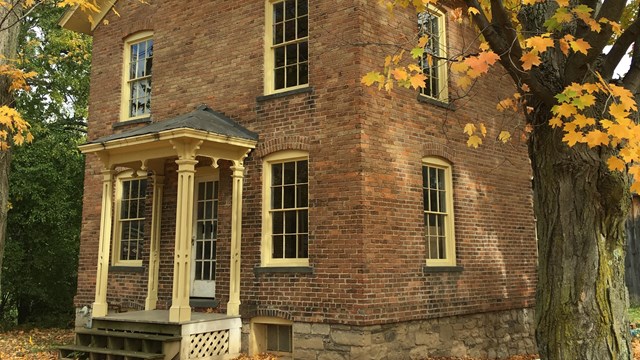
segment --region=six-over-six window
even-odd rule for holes
[[[446,103],[448,97],[447,84],[446,40],[445,29],[445,19],[444,14],[434,8],[430,7],[425,11],[418,14],[418,31],[420,37],[424,36],[428,36],[428,41],[425,46],[423,53],[419,60],[420,65],[424,74],[428,77],[425,81],[425,86],[421,90],[422,95],[442,101]]]
[[[306,86],[308,82],[308,37],[309,33],[308,24],[308,0],[287,0],[285,1],[268,1],[267,6],[267,42],[265,72],[265,91],[269,93]]]
[[[440,266],[455,266],[455,241],[453,221],[453,204],[451,167],[449,163],[441,159],[430,157],[423,159],[422,173],[423,181],[422,187],[423,191],[423,209],[425,238],[427,253],[427,265]]]
[[[122,120],[130,120],[149,116],[151,111],[151,91],[152,87],[151,82],[153,58],[153,40],[151,32],[143,32],[132,36],[125,42],[125,62],[123,92],[123,97],[122,112],[121,116]]]
[[[142,251],[144,239],[144,231],[147,178],[127,178],[120,180],[117,188],[116,217],[115,225],[116,229],[115,236],[116,236],[114,258],[116,264],[121,264],[140,265],[142,260]]]

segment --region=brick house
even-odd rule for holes
[[[61,21],[63,27],[94,36],[88,142],[80,148],[86,155],[85,191],[77,294],[76,345],[63,348],[62,355],[92,353],[92,358],[227,358],[241,351],[251,353],[267,351],[298,359],[418,359],[433,355],[467,355],[494,358],[534,351],[532,309],[536,279],[536,250],[528,158],[525,145],[487,146],[480,150],[468,149],[459,124],[482,120],[492,133],[502,125],[494,104],[514,91],[497,70],[477,83],[473,95],[455,101],[457,89],[441,58],[468,44],[475,37],[470,27],[449,20],[446,6],[420,14],[400,9],[391,17],[379,2],[333,0],[193,1],[131,1],[97,0],[103,12],[88,16],[79,9],[70,10]],[[425,51],[435,60],[421,63],[430,80],[423,91],[399,90],[389,94],[361,85],[360,78],[396,48],[381,45],[415,37],[420,31],[432,35]]]

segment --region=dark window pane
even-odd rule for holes
[[[296,207],[300,208],[301,207],[307,207],[308,205],[308,186],[306,185],[299,185],[295,188],[297,188]]]
[[[301,210],[299,211],[298,212],[298,227],[297,232],[300,233],[307,233],[308,231],[308,211],[306,210]]]
[[[278,350],[284,352],[291,352],[291,328],[292,327],[288,326],[279,325],[278,328],[279,332],[278,337],[279,342],[278,343]]]
[[[203,274],[202,276],[203,280],[210,280],[211,273],[210,272],[210,267],[209,263],[205,262],[203,264]]]
[[[297,44],[291,44],[286,46],[286,64],[292,64],[297,63],[297,52],[298,52],[297,48]]]
[[[285,214],[285,234],[294,234],[298,231],[296,231],[297,225],[296,227],[297,219],[297,211],[286,211]]]
[[[302,62],[306,62],[308,59],[308,42],[305,41],[298,44],[299,48],[299,61]]]
[[[440,237],[439,240],[439,259],[445,259],[446,257],[446,252],[445,239],[444,237]]]
[[[273,187],[272,190],[271,209],[282,209],[282,187]]]
[[[296,258],[297,250],[297,236],[295,235],[285,235],[285,258]]]
[[[291,41],[296,39],[296,21],[294,20],[289,20],[284,23],[285,31],[285,41]]]
[[[197,261],[195,265],[196,265],[195,274],[195,280],[202,280],[202,262],[198,261]]]
[[[204,206],[205,206],[203,202],[199,202],[197,206],[197,219],[204,219]]]
[[[283,67],[285,64],[285,48],[286,47],[282,46],[281,47],[275,48],[275,57],[274,59],[275,63],[275,67],[278,68]]]
[[[284,18],[284,3],[280,2],[273,5],[274,18],[274,22],[277,23],[278,22],[282,22]]]
[[[298,161],[297,164],[297,183],[307,183],[308,181],[308,163],[307,159],[302,161]]]
[[[120,256],[121,260],[128,260],[129,249],[129,245],[127,241],[123,241],[121,244],[121,254]]]
[[[220,182],[216,181],[214,183],[214,188],[213,197],[214,199],[218,199],[218,189],[219,183]]]
[[[446,192],[444,191],[439,191],[440,210],[442,212],[446,212]]]
[[[425,211],[431,210],[429,208],[429,190],[425,189],[423,189],[423,207]]]
[[[439,211],[437,204],[438,197],[437,194],[437,190],[430,190],[430,210],[433,211]]]
[[[283,216],[284,216],[282,212],[274,212],[272,215],[272,233],[278,235],[276,234],[281,234],[283,233],[284,225]]]
[[[298,235],[298,242],[299,240],[298,249],[298,258],[308,258],[308,235],[306,234],[300,234],[302,235]]]
[[[204,248],[203,255],[203,259],[210,259],[211,257],[212,242],[210,241],[204,241]]]
[[[298,7],[297,12],[297,16],[301,16],[307,14],[308,12],[308,1],[306,0],[298,0],[297,7]]]
[[[272,257],[275,258],[283,258],[283,236],[281,235],[276,235],[278,236],[273,236],[273,250]]]
[[[203,255],[203,244],[201,241],[197,241],[199,242],[196,242],[196,259],[202,259]]]
[[[295,172],[296,172],[295,166],[295,162],[288,162],[284,164],[284,184],[294,184],[295,182],[296,176]]]
[[[203,200],[205,195],[205,183],[201,182],[198,185],[198,200]]]
[[[309,17],[305,16],[304,17],[300,17],[297,22],[298,26],[297,33],[297,38],[302,38],[308,36],[308,18]]]
[[[285,87],[285,71],[284,67],[279,69],[275,69],[275,89],[281,89]]]
[[[289,87],[296,86],[297,84],[297,67],[298,66],[295,65],[291,66],[287,66],[286,69],[286,86]]]
[[[308,82],[308,67],[307,63],[302,63],[300,64],[299,65],[299,85],[307,84]]]
[[[274,45],[280,44],[284,42],[284,25],[285,24],[281,23],[280,24],[276,24],[274,25],[273,44]]]
[[[284,186],[284,204],[283,208],[294,208],[295,206],[295,191],[296,187],[295,185],[291,185],[289,186]]]
[[[285,1],[285,19],[287,20],[295,18],[296,12],[296,1],[294,0],[289,0]]]
[[[273,164],[272,167],[272,185],[281,185],[282,183],[282,164]]]
[[[278,351],[278,338],[277,325],[273,325],[269,324],[268,326],[267,324],[267,351]]]
[[[121,205],[121,219],[128,219],[129,217],[129,200],[122,200]]]

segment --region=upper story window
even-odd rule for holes
[[[114,265],[125,265],[138,266],[142,265],[142,252],[144,236],[144,230],[146,199],[147,177],[132,177],[132,173],[129,172],[118,178],[116,185],[116,199],[114,233]]]
[[[262,253],[264,266],[308,266],[308,156],[306,152],[298,151],[285,151],[268,156],[263,164],[263,236]]]
[[[152,71],[153,55],[153,40],[151,32],[143,32],[130,37],[125,41],[124,70],[122,92],[122,103],[121,120],[126,121],[150,116],[151,108]]]
[[[448,162],[438,158],[428,157],[422,161],[424,223],[427,258],[427,266],[456,266],[453,206],[453,192],[451,166]]]
[[[277,1],[267,0],[266,23],[265,64],[265,93],[272,93],[304,87],[308,85],[308,0],[295,0]]]
[[[425,96],[433,98],[440,101],[446,102],[448,97],[447,80],[446,43],[445,20],[444,14],[430,6],[426,11],[418,14],[418,22],[419,36],[428,36],[428,41],[424,49],[424,53],[419,62],[423,72],[428,77],[425,81],[425,87],[421,89],[421,94]]]

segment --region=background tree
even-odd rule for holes
[[[76,148],[82,140],[87,110],[91,38],[61,29],[57,24],[64,10],[54,3],[42,4],[23,16],[15,65],[25,73],[38,73],[29,82],[31,86],[17,94],[15,107],[32,126],[32,133],[39,136],[30,146],[14,148],[9,185],[9,193],[12,208],[9,212],[4,272],[1,277],[0,317],[10,324],[38,323],[38,325],[63,325],[67,323],[73,308],[72,302],[76,284],[77,255],[79,240],[84,159]]]
[[[640,90],[640,24],[638,1],[612,0],[463,0],[465,7],[449,11],[455,21],[463,22],[466,13],[481,35],[479,43],[468,53],[453,54],[448,60],[459,90],[466,90],[495,63],[499,62],[513,81],[518,93],[498,103],[498,110],[515,112],[526,124],[527,138],[533,173],[534,211],[536,216],[539,245],[538,284],[536,298],[536,335],[540,356],[544,359],[630,359],[631,355],[627,309],[628,301],[624,278],[625,241],[624,227],[630,202],[629,188],[640,193],[640,131],[636,99]],[[372,71],[362,78],[363,83],[391,90],[394,84],[416,88],[424,86],[425,74],[401,52],[386,58],[383,72]],[[469,135],[468,146],[478,147],[487,135],[484,124],[467,124],[463,131]],[[380,1],[390,8],[413,6],[420,12],[437,0]],[[614,79],[614,71],[630,47],[632,51],[630,68],[621,76]],[[421,57],[429,38],[421,37],[410,53],[414,58]],[[494,136],[502,142],[516,141],[508,128]]]

